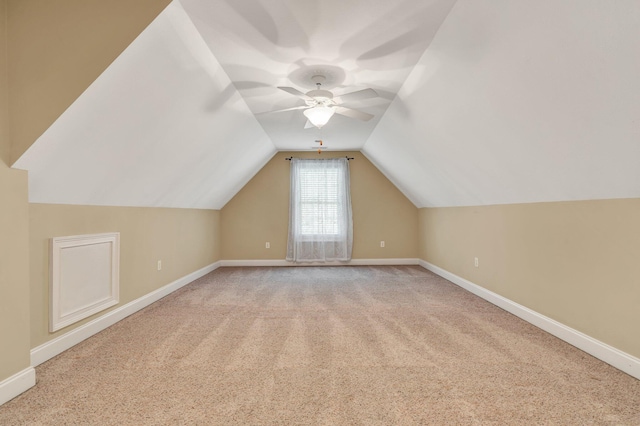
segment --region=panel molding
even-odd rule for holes
[[[640,379],[640,359],[596,339],[579,331],[528,308],[437,266],[423,260],[419,260],[419,265],[495,305],[589,354],[635,378]]]
[[[419,259],[415,258],[385,258],[381,259],[353,259],[347,262],[341,262],[337,261],[329,262],[301,262],[303,263],[290,262],[283,259],[254,259],[232,260],[221,260],[221,266],[226,267],[293,267],[316,266],[367,266],[386,265],[390,266],[411,265],[419,265]]]
[[[113,310],[54,339],[32,349],[30,353],[31,357],[31,365],[35,367],[59,354],[114,324],[132,314],[144,308],[197,279],[213,271],[221,266],[221,262],[218,261],[182,277],[158,289]]]
[[[110,232],[112,233],[92,234],[50,238],[49,286],[50,293],[49,308],[50,315],[49,326],[49,331],[54,332],[115,305],[119,304],[120,232]],[[108,251],[108,259],[96,258],[95,248],[104,245]],[[103,269],[106,277],[100,277],[96,270],[95,266],[100,266],[107,259],[108,267]],[[69,265],[69,256],[77,258],[74,265]],[[79,294],[86,298],[94,297],[94,300],[81,300]],[[103,292],[95,296],[90,295],[92,291]],[[84,253],[77,252],[80,248],[84,248]],[[89,271],[85,269],[92,269],[93,264],[95,270]],[[76,287],[79,281],[80,288]]]
[[[36,379],[35,370],[33,367],[29,367],[0,382],[0,406],[24,392],[36,384]]]

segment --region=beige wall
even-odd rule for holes
[[[423,208],[419,212],[420,258],[488,289],[632,355],[640,358],[640,341],[638,329],[640,322],[640,199],[620,199],[451,208]],[[474,268],[474,257],[479,257],[479,268]]]
[[[8,110],[8,78],[7,55],[8,48],[7,33],[7,25],[6,0],[0,0],[0,162],[6,165],[10,164],[11,147],[8,128],[9,119]]]
[[[25,172],[8,169],[4,163],[0,162],[0,381],[30,366],[29,313],[28,246],[28,221],[27,176]]]
[[[9,48],[9,63],[12,154],[9,164],[13,164],[20,156],[108,66],[171,1],[165,0],[8,0],[10,50]]]
[[[286,254],[288,227],[289,179],[290,162],[283,160],[291,155],[302,158],[321,158],[350,156],[355,158],[350,164],[354,236],[353,259],[393,258],[417,258],[417,209],[368,159],[358,152],[325,152],[320,156],[314,152],[278,152],[256,175],[222,210],[221,215],[223,249],[222,256],[224,260],[247,259],[284,259]],[[380,240],[385,240],[386,248],[380,248]],[[267,241],[271,243],[271,249],[264,248]]]
[[[121,257],[120,272],[120,305],[125,304],[220,259],[220,211],[210,210],[86,206],[37,204],[29,204],[31,308],[31,347],[35,347],[88,321],[105,313],[103,312],[55,333],[48,333],[48,244],[51,237],[110,232],[120,232]],[[157,271],[157,260],[162,260],[162,271]]]
[[[6,1],[0,0],[0,382],[30,366],[28,258],[28,220],[27,175],[24,171],[11,170],[6,164],[10,144],[6,127],[8,118],[7,103],[7,84],[6,51],[7,44],[6,31]]]

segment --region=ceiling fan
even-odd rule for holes
[[[378,97],[378,94],[371,88],[356,91],[334,97],[331,91],[321,89],[321,85],[325,82],[326,78],[322,75],[314,75],[311,79],[316,85],[316,89],[308,92],[304,93],[292,87],[277,87],[280,89],[304,100],[306,105],[278,110],[269,112],[280,112],[296,110],[304,110],[303,113],[308,119],[305,128],[315,127],[320,128],[324,126],[335,113],[352,118],[367,121],[374,117],[373,115],[362,111],[342,106],[343,103],[352,101],[368,99]]]

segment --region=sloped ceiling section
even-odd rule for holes
[[[29,170],[29,202],[122,206],[201,208],[219,209],[272,157],[276,149],[207,46],[180,4],[174,0],[152,23],[17,161],[13,167]]]
[[[454,7],[362,150],[418,207],[432,207],[640,197],[640,38],[640,3],[632,0],[605,3],[593,0],[533,1],[460,1]]]
[[[604,3],[599,0],[480,1],[468,0],[339,1],[259,0],[245,1],[175,0],[13,165],[29,171],[30,202],[157,207],[220,208],[280,149],[307,150],[320,135],[332,150],[360,150],[419,207],[456,206],[640,197],[640,65],[640,2],[631,0]],[[304,117],[299,110],[275,114],[259,114],[266,111],[298,105],[303,101],[275,88],[280,84],[306,90],[309,77],[318,69],[333,71],[335,94],[372,86],[382,96],[353,106],[376,115],[369,123],[335,116],[319,135],[317,129],[303,130]]]

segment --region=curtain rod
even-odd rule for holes
[[[350,157],[346,156],[344,157],[348,160],[353,160],[354,158],[355,157]],[[336,159],[334,158],[321,158],[319,159],[314,159],[317,160],[321,160],[332,159]],[[288,157],[284,160],[290,161],[295,157]],[[342,158],[340,157],[335,157],[338,158]],[[308,158],[303,158],[306,159]]]

